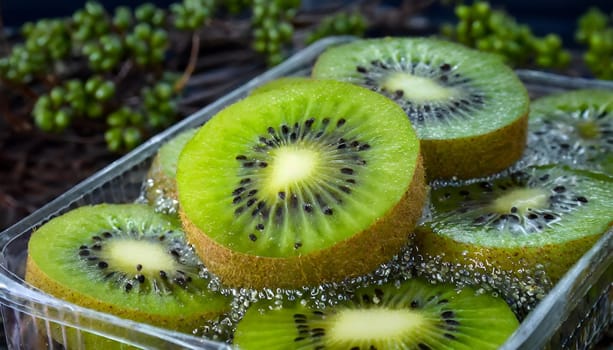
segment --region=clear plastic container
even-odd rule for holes
[[[165,142],[187,128],[199,126],[225,106],[247,95],[249,91],[265,82],[282,76],[307,75],[315,59],[326,47],[355,40],[351,37],[335,37],[321,40],[298,53],[279,66],[273,68],[153,138],[68,191],[29,216],[0,234],[0,302],[7,343],[10,349],[34,348],[61,349],[65,348],[49,336],[51,327],[60,329],[64,337],[76,333],[78,337],[89,332],[137,347],[152,349],[230,349],[229,345],[186,334],[175,332],[120,318],[74,305],[40,292],[23,282],[28,240],[31,232],[51,218],[81,205],[101,203],[123,203],[135,201],[141,192],[145,175],[158,148]],[[501,349],[583,349],[594,343],[613,321],[613,230],[609,230],[577,263],[528,316]],[[571,78],[531,71],[517,71],[533,97],[556,91],[592,87],[613,89],[613,84],[608,82]]]

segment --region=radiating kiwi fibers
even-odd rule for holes
[[[368,272],[389,259],[407,243],[408,235],[421,213],[425,197],[425,189],[418,139],[401,109],[387,98],[360,87],[336,81],[311,81],[292,84],[284,88],[256,94],[228,107],[206,123],[188,143],[180,155],[177,172],[181,217],[189,237],[210,271],[218,275],[225,284],[233,286],[264,287],[298,287],[343,279]]]
[[[613,178],[604,175],[558,166],[528,168],[496,180],[479,182],[461,186],[443,186],[432,191],[429,219],[417,229],[415,243],[421,254],[427,257],[439,257],[444,261],[491,270],[518,271],[526,269],[535,271],[539,264],[554,283],[574,264],[613,223]]]
[[[524,156],[516,167],[520,168],[529,165],[566,164],[572,167],[602,172],[613,176],[613,90],[598,90],[588,89],[556,93],[535,100],[531,105],[529,124],[528,144]]]
[[[229,309],[230,299],[207,290],[207,280],[199,276],[200,262],[186,242],[178,220],[166,215],[156,213],[149,207],[143,204],[102,204],[77,208],[51,220],[34,232],[29,242],[26,273],[25,277],[27,282],[57,297],[79,305],[133,320],[180,331],[191,332],[204,322],[219,315]]]
[[[429,38],[383,38],[359,40],[327,49],[316,61],[312,76],[319,79],[335,79],[363,86],[380,93],[397,102],[404,110],[415,127],[421,141],[427,177],[431,179],[468,178],[481,177],[501,171],[519,159],[525,147],[529,104],[527,91],[514,72],[497,57],[453,43]]]
[[[455,349],[497,349],[519,325],[518,321],[503,300],[489,295],[478,295],[470,288],[464,288],[459,292],[451,285],[434,285],[414,278],[397,285],[389,284],[356,290],[353,299],[333,307],[322,309],[312,309],[299,302],[289,303],[280,307],[262,303],[253,305],[238,324],[233,343],[240,349],[410,349],[432,350]]]

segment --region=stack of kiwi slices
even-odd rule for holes
[[[337,281],[369,272],[395,255],[408,243],[409,236],[422,212],[426,194],[419,140],[401,108],[389,99],[367,89],[343,82],[311,80],[287,85],[282,89],[272,89],[255,94],[226,108],[206,123],[184,147],[177,166],[177,181],[181,218],[189,238],[206,265],[225,285],[256,288],[298,287]]]
[[[497,57],[453,43],[430,38],[382,38],[360,40],[330,48],[318,57],[311,76],[318,79],[335,79],[363,86],[386,96],[401,106],[414,126],[421,141],[423,156],[428,179],[464,179],[484,176],[504,170],[520,158],[525,147],[529,106],[529,98],[526,89],[514,72]]]
[[[178,220],[173,217],[154,212],[152,208],[143,204],[101,204],[93,206],[85,206],[70,211],[49,221],[33,233],[29,242],[25,278],[30,284],[59,298],[96,310],[137,321],[189,333],[230,309],[230,298],[208,290],[208,281],[200,276],[201,263],[187,242]],[[78,334],[73,328],[64,332],[60,328],[51,330],[53,338],[70,348],[114,348],[118,346],[109,340],[89,334]]]

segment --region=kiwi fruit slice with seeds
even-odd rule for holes
[[[93,206],[84,206],[70,211],[47,222],[33,233],[29,241],[25,280],[43,291],[72,303],[128,319],[174,330],[190,333],[206,322],[231,309],[229,298],[207,290],[208,280],[200,277],[201,263],[191,248],[187,245],[178,218],[154,212],[152,208],[144,204],[100,204]],[[91,344],[99,344],[98,337],[86,337],[79,340]],[[73,334],[72,341],[80,339]]]
[[[234,337],[234,344],[241,349],[420,349],[424,350],[455,349],[498,349],[520,324],[510,309],[502,299],[486,294],[477,295],[475,290],[467,287],[458,292],[452,285],[444,284],[433,285],[419,279],[412,279],[399,284],[389,284],[364,288],[356,290],[353,299],[325,309],[312,309],[299,302],[280,307],[254,304],[239,322]]]
[[[613,90],[603,90],[585,89],[556,93],[537,99],[532,103],[529,122],[528,144],[524,156],[517,166],[553,164],[566,164],[570,166],[613,175]]]
[[[210,271],[219,276],[225,285],[257,288],[298,287],[340,280],[368,272],[389,259],[403,247],[422,212],[426,194],[425,181],[417,137],[403,111],[389,99],[361,87],[337,81],[310,81],[252,95],[224,109],[203,126],[182,150],[177,167],[177,181],[182,220],[188,237]]]
[[[526,89],[513,71],[496,56],[474,50],[458,44],[430,38],[378,38],[360,40],[330,48],[319,56],[313,69],[312,76],[319,79],[335,79],[363,86],[389,97],[401,106],[412,122],[422,143],[422,151],[428,179],[472,178],[485,176],[504,170],[520,158],[525,147],[529,106],[529,97]]]
[[[466,271],[513,272],[521,273],[527,270],[543,270],[554,284],[578,260],[613,223],[613,177],[565,167],[544,166],[528,168],[491,181],[480,181],[458,186],[441,186],[432,190],[427,218],[416,230],[415,244],[420,255],[429,259],[436,258],[466,267]]]
[[[180,133],[160,147],[153,160],[148,172],[145,184],[145,196],[148,203],[154,207],[157,211],[168,214],[176,214],[178,211],[178,204],[176,182],[176,169],[179,155],[184,146],[195,133],[197,129],[190,129]]]

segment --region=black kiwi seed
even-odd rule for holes
[[[576,200],[582,203],[587,203],[588,201],[588,199],[587,198],[583,196],[580,196],[576,198]]]
[[[250,235],[249,233],[249,239],[254,242],[257,240],[257,236],[255,234],[251,233]]]
[[[433,350],[428,345],[421,343],[419,343],[418,346],[419,350]]]
[[[455,317],[455,313],[452,311],[444,311],[441,315],[442,318],[447,319],[453,318]]]

